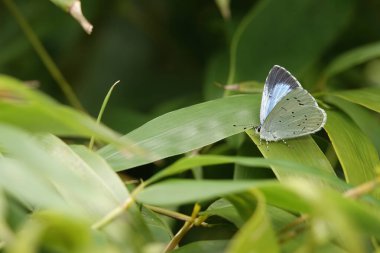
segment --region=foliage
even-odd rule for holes
[[[298,0],[283,1],[279,0],[194,2],[95,1],[81,3],[88,20],[93,20],[94,32],[86,38],[82,29],[90,26],[84,16],[74,16],[72,6],[81,2],[74,0],[51,0],[58,8],[47,2],[31,3],[9,0],[3,0],[0,15],[3,19],[0,23],[0,189],[0,252],[169,252],[357,252],[380,252],[380,193],[379,188],[380,114],[380,79],[378,17],[379,4],[374,1],[345,0],[329,1]],[[313,135],[265,145],[252,130],[233,125],[258,126],[262,84],[269,70],[274,64],[282,65],[291,71],[314,96],[327,113],[327,122],[323,130]],[[106,97],[105,105],[100,102],[107,92],[107,87],[120,77],[121,83]],[[106,125],[93,118],[99,106]],[[39,88],[31,82],[22,80],[38,79]],[[72,88],[64,76],[73,83]]]

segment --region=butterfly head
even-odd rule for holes
[[[256,134],[260,135],[261,127],[261,125],[260,125],[256,127],[254,127]]]

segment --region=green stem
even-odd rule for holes
[[[107,94],[103,102],[99,113],[97,119],[97,124],[99,124],[100,123],[104,112],[107,104],[108,104],[109,99],[114,88],[120,81],[121,80],[118,80],[112,85]],[[94,145],[95,139],[95,138],[93,135],[90,140],[89,147],[90,150],[92,150]]]
[[[92,229],[97,230],[99,230],[109,224],[123,213],[128,210],[128,209],[135,201],[135,197],[140,191],[144,189],[145,185],[145,183],[141,183],[139,186],[138,185],[123,204],[110,211],[108,214],[98,221],[92,225]]]
[[[71,87],[50,56],[33,30],[17,7],[12,0],[3,0],[5,5],[12,14],[20,26],[27,38],[38,55],[53,78],[58,84],[61,89],[65,95],[70,104],[74,107],[80,110],[85,111],[81,104],[79,100]]]
[[[145,207],[159,214],[176,219],[184,221],[191,221],[192,219],[193,218],[187,215],[170,210],[154,206],[150,205],[144,204],[144,208]],[[200,225],[205,227],[209,227],[211,226],[207,223],[202,221],[200,224]],[[198,221],[198,218],[196,218],[196,221]],[[198,222],[193,222],[196,223]]]
[[[380,185],[380,176],[379,176],[374,179],[370,181],[366,182],[355,187],[346,191],[344,194],[345,197],[353,199],[356,199],[362,196],[371,192]]]
[[[196,218],[200,210],[200,205],[196,203],[193,209],[192,215],[190,220],[185,222],[185,223],[183,226],[176,234],[169,243],[165,249],[164,252],[169,252],[176,248],[179,243],[182,239],[187,233],[194,225]]]

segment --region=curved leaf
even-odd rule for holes
[[[346,70],[355,66],[366,62],[372,59],[378,58],[380,55],[380,43],[377,42],[372,44],[362,46],[358,48],[350,50],[335,58],[327,67],[325,71],[325,76],[328,77],[338,74]]]
[[[195,105],[168,113],[150,121],[127,135],[125,137],[132,141],[141,148],[157,156],[148,156],[136,155],[128,158],[110,145],[98,151],[116,171],[130,168],[160,159],[194,150],[213,143],[242,131],[242,128],[232,126],[235,124],[258,124],[259,99],[259,95],[238,95],[215,100]],[[327,159],[313,140],[309,137],[303,137],[289,141],[290,148],[282,143],[271,143],[268,151],[264,145],[258,146],[265,157],[284,160],[290,160],[300,164],[321,169],[333,174],[333,170]],[[257,136],[251,136],[258,145],[259,143]],[[281,178],[282,174],[278,171],[277,175]]]
[[[253,191],[252,192],[257,199],[257,206],[254,212],[251,217],[237,233],[232,240],[226,252],[228,253],[263,252],[269,252],[275,253],[280,251],[275,234],[272,227],[269,217],[267,215],[266,210],[265,199],[262,193]]]
[[[237,227],[242,227],[245,221],[242,219],[237,210],[231,203],[224,198],[221,198],[212,203],[206,210],[200,213],[200,215],[207,215],[208,217],[216,215],[222,217],[227,220],[234,224]]]
[[[349,90],[330,93],[328,94],[330,95],[339,97],[346,100],[363,106],[380,113],[380,89],[378,88],[362,88],[364,89]]]
[[[379,153],[380,151],[380,138],[378,138],[380,135],[380,117],[375,117],[375,113],[366,108],[359,105],[337,97],[333,96],[326,96],[324,99],[330,104],[332,104],[337,107],[345,113],[351,118],[370,139],[374,144]]]
[[[286,141],[287,145],[281,142],[271,142],[267,144],[261,142],[257,135],[253,135],[252,130],[249,135],[250,137],[256,144],[265,158],[278,159],[285,160],[312,167],[317,168],[321,170],[329,173],[335,176],[335,173],[328,160],[318,146],[310,136],[308,136],[292,139]],[[278,165],[274,166],[273,164],[272,168],[274,172],[279,179],[282,179],[287,176],[291,175],[291,173],[284,173],[282,169]]]
[[[334,221],[339,212],[344,213],[348,220],[360,229],[362,233],[372,235],[380,235],[380,215],[373,206],[365,205],[361,202],[346,198],[340,193],[330,189],[299,178],[294,178],[290,180],[288,178],[284,184],[277,181],[265,180],[236,181],[222,180],[168,180],[146,188],[137,195],[137,200],[143,203],[159,205],[172,205],[177,204],[192,203],[221,196],[253,189],[257,189],[261,191],[269,204],[295,212],[308,213],[324,217],[328,221],[334,222],[337,227],[344,226],[341,219]]]
[[[193,252],[202,253],[218,253],[223,252],[229,242],[226,240],[208,240],[206,241],[199,241],[187,244],[171,252],[176,253],[195,253]]]
[[[243,157],[217,156],[215,155],[201,155],[203,156],[185,157],[179,160],[165,169],[157,173],[148,180],[147,179],[146,184],[150,184],[169,176],[181,173],[194,167],[203,166],[222,164],[233,163],[250,167],[276,167],[277,173],[288,176],[295,175],[313,180],[320,180],[328,182],[336,188],[343,189],[348,188],[345,184],[332,174],[314,167],[308,166],[290,161],[259,158]]]
[[[148,187],[141,191],[137,196],[137,200],[143,203],[154,205],[174,205],[188,203],[192,203],[213,198],[220,197],[224,195],[240,192],[251,188],[255,188],[261,186],[269,186],[278,182],[271,180],[264,181],[244,180],[235,181],[225,180],[204,180],[200,181],[194,180],[176,180],[172,179]]]
[[[129,144],[127,140],[120,141],[118,134],[104,126],[99,124],[89,116],[74,110],[69,107],[61,105],[37,90],[28,87],[19,80],[4,75],[0,75],[0,122],[13,125],[35,132],[48,132],[57,135],[75,137],[89,137],[94,136],[98,139],[104,141],[118,144],[128,148]]]
[[[131,157],[127,157],[111,146],[105,147],[98,151],[116,171],[130,168],[151,162],[171,156],[181,154],[213,143],[242,131],[242,129],[232,125],[237,124],[257,124],[258,120],[255,116],[255,112],[259,111],[259,95],[238,95],[210,101],[177,110],[163,115],[152,120],[123,137],[132,140],[139,148],[156,155],[150,157],[139,155]]]
[[[344,171],[347,182],[354,184],[359,184],[371,180],[375,177],[375,165],[379,162],[379,158],[376,149],[366,135],[356,126],[354,122],[345,115],[336,111],[328,110],[327,112],[328,120],[325,126],[325,128],[328,134]]]
[[[88,22],[88,21],[83,14],[81,8],[81,4],[80,0],[49,0],[65,11],[70,13],[71,16],[75,19],[76,19],[85,31],[86,33],[91,34],[93,28],[92,24]]]
[[[295,0],[282,1],[270,0],[259,1],[241,23],[237,29],[234,35],[231,47],[231,71],[228,84],[254,79],[263,81],[269,70],[275,64],[279,64],[287,67],[295,74],[299,74],[304,71],[319,58],[321,54],[336,37],[341,30],[348,24],[354,1],[340,0],[332,2],[325,0],[321,1],[305,0],[301,1]],[[286,10],[291,10],[291,15]]]

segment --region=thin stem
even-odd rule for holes
[[[344,196],[348,198],[355,199],[374,190],[380,183],[380,175],[373,180],[369,181],[357,186],[357,187],[347,190],[344,194]]]
[[[65,95],[70,104],[74,107],[80,110],[85,111],[81,104],[79,100],[75,94],[72,88],[62,74],[48,53],[35,33],[22,14],[16,5],[14,4],[13,0],[3,0],[5,5],[12,14],[16,20],[29,41],[36,52],[53,78],[58,84],[61,89]]]
[[[191,217],[191,220],[185,222],[183,226],[172,239],[167,246],[164,251],[165,253],[170,251],[176,248],[181,240],[194,225],[196,218],[201,208],[199,204],[195,204],[193,210]]]
[[[278,242],[280,243],[284,243],[289,240],[295,237],[299,234],[305,230],[305,227],[297,227],[302,224],[309,219],[309,215],[305,214],[302,214],[302,215],[294,220],[290,223],[288,224],[278,232],[279,237]]]
[[[150,205],[144,204],[144,208],[145,207],[159,214],[176,219],[184,221],[191,221],[192,219],[192,217],[187,215],[170,210]],[[200,225],[206,227],[210,227],[210,225],[209,224],[205,222],[201,222]],[[194,223],[199,219],[197,218],[195,222]]]
[[[105,216],[101,219],[92,225],[92,229],[97,230],[98,230],[109,224],[123,213],[128,210],[128,209],[135,201],[135,197],[140,191],[144,189],[145,185],[145,183],[141,183],[139,186],[134,189],[134,190],[126,200],[123,204],[112,210]]]
[[[118,80],[112,85],[107,94],[103,102],[99,113],[96,122],[98,124],[100,124],[101,120],[107,104],[108,104],[108,102],[113,90],[115,87],[120,81],[121,80]],[[95,140],[95,136],[92,136],[90,140],[89,147],[90,150],[92,150],[94,145]]]

